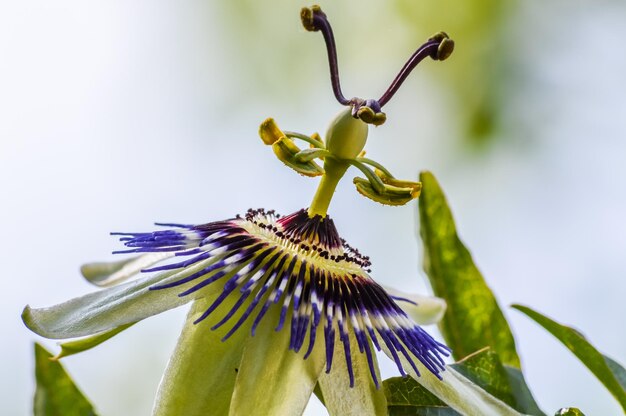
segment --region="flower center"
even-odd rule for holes
[[[211,329],[232,323],[223,340],[229,339],[249,319],[253,336],[263,318],[278,319],[275,329],[290,328],[289,349],[298,352],[303,349],[305,359],[312,353],[318,331],[322,332],[326,355],[326,372],[330,371],[336,344],[342,343],[351,385],[355,385],[350,353],[354,347],[366,355],[373,382],[379,385],[373,358],[373,348],[379,350],[383,347],[390,351],[401,373],[405,374],[400,355],[419,373],[414,360],[418,360],[437,376],[444,368],[443,356],[448,355],[448,348],[433,339],[410,319],[389,294],[368,275],[369,260],[339,237],[333,221],[328,216],[312,215],[304,209],[285,217],[262,209],[248,211],[244,217],[200,225],[175,225],[178,229],[144,233],[124,233],[121,239],[132,252],[172,252],[177,262],[141,270],[165,272],[163,278],[150,290],[167,290],[179,288],[178,296],[206,297],[211,290],[216,296],[210,305],[193,323],[199,323],[215,312],[226,299],[233,296],[237,299],[231,308]]]
[[[300,257],[304,260],[321,269],[328,270],[339,275],[351,277],[365,276],[365,271],[369,272],[368,268],[371,264],[368,257],[361,254],[357,249],[353,248],[344,240],[340,238],[332,219],[318,215],[311,218],[305,209],[281,218],[276,212],[261,210],[249,210],[246,216],[246,222],[240,226],[251,234],[258,236],[261,240],[280,247],[293,255]]]

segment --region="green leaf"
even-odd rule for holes
[[[411,415],[420,416],[456,416],[460,414],[448,406],[432,394],[412,378],[406,377],[395,377],[383,381],[383,390],[387,399],[389,416],[407,416]]]
[[[603,354],[603,356],[608,366],[611,370],[621,386],[623,390],[626,390],[626,370],[618,363],[609,357]]]
[[[488,392],[511,406],[522,413],[532,415],[544,415],[543,411],[539,408],[526,383],[523,374],[519,369],[502,364],[497,353],[488,348],[474,353],[451,366]]]
[[[516,416],[521,414],[504,402],[490,394],[471,380],[460,373],[452,366],[447,366],[445,371],[441,373],[441,380],[425,368],[419,361],[414,362],[420,372],[419,377],[404,357],[400,355],[400,361],[409,374],[431,394],[461,414],[478,415],[484,416],[491,415],[503,416],[507,415]],[[381,346],[386,354],[391,357],[390,353],[385,347]]]
[[[540,409],[533,396],[526,382],[522,372],[516,368],[505,365],[504,366],[507,373],[512,391],[515,398],[516,406],[517,409],[526,414],[533,415],[544,415],[544,412]]]
[[[484,391],[486,398],[490,395],[507,404],[523,414],[545,415],[538,407],[529,391],[525,386],[521,372],[510,367],[503,366],[496,353],[488,349],[483,349],[450,366],[472,383]],[[436,397],[412,379],[398,377],[387,380],[383,383],[389,406],[395,409],[392,413],[390,409],[390,415],[414,414],[419,415],[425,414],[432,415],[436,408],[442,415],[457,414],[441,400]],[[400,406],[414,408],[400,410]]]
[[[439,327],[455,358],[464,357],[487,346],[491,347],[498,355],[503,364],[520,369],[520,361],[516,351],[514,339],[508,324],[494,296],[472,259],[471,255],[458,237],[452,214],[440,186],[434,176],[429,172],[422,172],[419,177],[423,185],[423,190],[419,201],[420,231],[424,246],[424,268],[428,276],[435,295],[442,298],[447,302],[448,308]]]
[[[34,400],[33,414],[36,416],[83,416],[96,415],[92,405],[76,386],[61,364],[52,360],[52,355],[39,344],[35,344],[35,372],[37,385]]]
[[[515,408],[516,404],[514,396],[509,382],[508,375],[497,354],[487,349],[475,353],[452,365],[456,370],[478,385],[490,394]]]
[[[568,326],[563,325],[525,306],[519,305],[512,305],[512,307],[522,312],[543,327],[560,341],[595,375],[617,400],[626,413],[626,389],[624,388],[626,377],[626,370],[618,363],[602,354],[590,343],[586,339],[583,335],[576,330]]]

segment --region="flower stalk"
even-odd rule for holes
[[[309,217],[314,217],[317,215],[325,217],[336,188],[339,182],[344,175],[350,165],[348,163],[328,158],[324,164],[325,173],[322,177],[308,211]]]

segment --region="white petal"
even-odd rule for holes
[[[384,289],[392,296],[400,299],[395,299],[396,302],[411,319],[416,323],[420,325],[427,325],[437,323],[442,319],[447,307],[446,303],[444,299],[432,296],[427,296],[407,293],[385,286]]]
[[[146,277],[120,285],[87,294],[50,307],[35,309],[26,306],[22,314],[23,321],[32,331],[47,338],[62,339],[88,336],[140,320],[182,305],[196,298],[221,290],[221,285],[217,283],[208,286],[194,295],[179,297],[179,293],[197,282],[192,281],[178,287],[159,290],[149,290],[151,286],[182,278],[206,267],[209,259],[177,272],[168,272]]]
[[[249,335],[249,326],[243,326],[227,340],[222,343],[221,339],[229,328],[225,326],[211,331],[212,326],[217,323],[233,304],[235,299],[228,299],[204,320],[197,324],[192,324],[211,304],[214,300],[205,298],[193,303],[175,350],[170,359],[160,384],[153,410],[153,416],[188,416],[227,415],[246,339]]]
[[[247,340],[240,368],[238,373],[230,409],[230,416],[245,416],[258,414],[275,415],[302,415],[325,363],[323,342],[317,342],[310,356],[305,361],[303,349],[297,353],[289,349],[290,331],[287,326],[277,333],[274,329],[278,320],[279,308],[274,308],[264,318],[256,331],[256,335]],[[287,322],[291,321],[288,314]]]
[[[354,387],[350,387],[348,372],[342,341],[335,340],[334,356],[330,374],[323,373],[319,380],[319,384],[325,404],[330,416],[336,416],[387,415],[387,402],[382,388],[376,389],[371,376],[366,355],[359,352],[358,345],[353,333],[350,333],[351,355],[354,374]],[[374,350],[370,342],[374,363],[379,381],[382,385]]]
[[[87,281],[99,287],[108,287],[125,281],[145,268],[175,255],[171,252],[163,252],[161,253],[151,253],[115,262],[96,262],[84,264],[81,268],[81,272]]]

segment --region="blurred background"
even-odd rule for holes
[[[332,97],[322,36],[303,31],[297,13],[304,4],[290,0],[125,1],[32,0],[0,3],[0,212],[3,224],[0,252],[2,268],[0,401],[5,415],[29,415],[34,388],[32,342],[38,338],[24,327],[19,317],[24,305],[47,306],[93,290],[77,273],[81,262],[112,259],[110,252],[119,246],[108,232],[151,230],[153,221],[197,223],[223,219],[252,207],[274,208],[285,214],[307,206],[318,182],[285,169],[256,135],[259,122],[272,115],[283,129],[322,133],[339,108]],[[382,3],[369,0],[320,1],[334,26],[339,52],[340,71],[346,96],[379,97],[413,50],[435,31],[446,30],[456,42],[456,51],[446,63],[424,61],[385,109],[389,121],[369,134],[368,156],[383,163],[399,178],[415,179],[421,169],[434,171],[446,191],[461,235],[505,311],[515,334],[527,380],[542,408],[549,414],[564,406],[577,406],[589,415],[621,414],[616,402],[568,350],[530,320],[507,306],[514,302],[526,304],[583,332],[604,353],[626,364],[625,295],[626,289],[626,54],[624,50],[626,3],[616,0],[503,0],[394,0]],[[185,315],[184,307],[145,321],[97,348],[63,362],[102,415],[146,415]],[[357,195],[349,178],[342,183],[330,211],[343,237],[373,259],[373,276],[382,283],[413,292],[429,292],[423,272],[415,202],[399,209],[378,205]],[[392,363],[382,358],[384,376],[396,375]],[[306,411],[310,415],[325,414],[314,400]],[[57,343],[38,339],[53,350]]]

